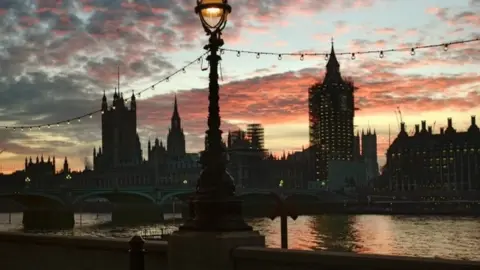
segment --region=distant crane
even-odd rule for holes
[[[397,110],[399,115],[400,123],[403,123],[403,120],[402,113],[399,107],[397,105]]]
[[[398,113],[396,110],[394,111],[397,123],[398,128],[400,131],[400,124],[398,116],[397,112]]]

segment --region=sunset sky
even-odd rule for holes
[[[18,126],[47,124],[82,115],[100,108],[102,94],[105,89],[110,102],[116,82],[118,64],[121,71],[121,90],[128,96],[150,86],[201,55],[207,38],[194,11],[195,0],[0,0],[0,126]],[[224,33],[225,48],[276,52],[329,52],[331,36],[337,52],[350,52],[407,47],[480,37],[480,0],[231,0],[232,13]],[[379,162],[383,164],[390,126],[393,140],[399,128],[394,110],[399,107],[409,130],[423,119],[437,131],[452,117],[457,130],[467,129],[472,114],[480,118],[480,42],[462,45],[450,46],[446,52],[441,48],[418,50],[413,58],[409,52],[386,53],[382,60],[377,54],[359,55],[352,61],[349,56],[339,56],[342,75],[353,78],[359,89],[356,94],[356,107],[360,108],[355,119],[357,129],[373,128],[377,130]],[[307,88],[324,75],[325,57],[307,57],[301,62],[298,57],[257,56],[227,52],[222,56],[221,109],[223,130],[228,131],[252,122],[263,123],[266,131],[266,146],[274,152],[299,150],[308,143]],[[138,129],[145,155],[147,139],[166,138],[173,105],[173,94],[177,95],[187,141],[187,152],[201,151],[206,123],[208,71],[202,71],[198,63],[143,94],[138,101]],[[85,156],[91,159],[93,147],[101,146],[100,113],[91,118],[61,126],[31,131],[0,129],[0,149],[6,149],[0,156],[0,171],[7,172],[22,168],[25,156],[57,156],[57,169],[66,155],[74,169],[83,169]]]

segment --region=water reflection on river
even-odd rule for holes
[[[339,216],[327,216],[303,216],[294,221],[289,219],[289,247],[295,249],[306,249],[340,251],[350,251],[360,253],[367,253],[451,258],[460,259],[480,260],[480,218],[475,218],[416,216],[385,216],[373,215]],[[140,226],[129,228],[121,228],[109,226],[110,214],[76,214],[76,227],[72,230],[59,232],[55,234],[106,237],[129,237],[135,234],[154,231],[162,227],[175,228],[178,224],[171,221],[164,225]],[[250,224],[266,236],[267,245],[271,247],[280,247],[280,223],[278,219],[273,221],[263,218],[248,220]],[[21,230],[21,214],[11,214],[11,224],[9,224],[9,214],[0,214],[0,230],[9,230],[16,231]]]

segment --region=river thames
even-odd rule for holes
[[[480,261],[480,218],[469,218],[437,216],[396,216],[376,215],[330,216],[325,215],[321,216],[301,216],[295,221],[289,219],[289,248],[294,249],[341,251],[364,253],[444,258]],[[166,227],[172,230],[178,226],[178,222],[170,221],[166,224],[132,227],[128,228],[109,226],[110,214],[91,214],[85,213],[76,215],[76,227],[72,230],[57,232],[53,234],[83,236],[106,237],[130,237],[135,234],[139,234],[160,232],[160,228]],[[280,247],[280,224],[279,219],[272,221],[266,218],[248,220],[249,224],[266,236],[267,246],[272,247]],[[0,213],[0,230],[7,231],[22,231],[21,225],[22,213],[8,214]]]

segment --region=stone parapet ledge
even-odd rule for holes
[[[0,232],[0,261],[2,262],[1,269],[29,270],[31,269],[70,270],[102,270],[107,269],[128,270],[130,261],[129,246],[130,238],[119,239],[91,237],[66,236],[46,235],[16,233],[10,232]],[[167,243],[163,241],[146,241],[144,247],[146,251],[144,259],[145,270],[164,269],[168,269]]]
[[[387,270],[424,269],[447,270],[476,270],[480,269],[480,262],[413,257],[361,254],[337,252],[313,251],[292,250],[255,247],[238,247],[232,253],[233,258],[237,270],[301,270],[322,269],[326,270],[333,269],[354,269]]]

